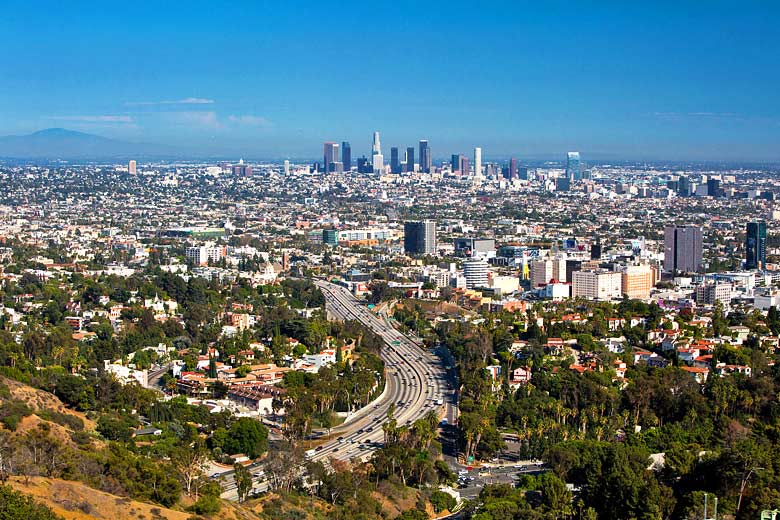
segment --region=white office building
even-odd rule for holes
[[[488,265],[487,261],[481,258],[470,258],[464,264],[464,276],[466,280],[466,287],[469,289],[488,286]]]
[[[622,273],[605,270],[589,270],[587,271],[575,271],[572,275],[572,296],[595,300],[608,300],[621,298],[622,290]]]

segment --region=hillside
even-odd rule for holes
[[[139,520],[185,520],[193,517],[192,513],[170,509],[160,506],[113,495],[93,489],[79,482],[39,477],[31,477],[26,485],[22,477],[13,477],[7,483],[16,490],[34,497],[38,501],[48,506],[57,514],[68,520],[105,519],[113,520],[131,518]],[[212,517],[229,520],[240,520],[256,518],[256,516],[227,502],[223,502],[221,511]]]

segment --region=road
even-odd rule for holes
[[[444,364],[439,357],[422,347],[422,343],[399,332],[388,322],[374,315],[345,288],[325,281],[315,280],[315,284],[320,288],[325,296],[329,315],[343,321],[356,320],[380,336],[386,342],[381,354],[386,366],[386,389],[382,399],[375,402],[364,416],[350,421],[345,427],[346,431],[335,430],[338,436],[337,440],[322,445],[312,458],[316,460],[362,458],[369,456],[383,440],[382,424],[387,423],[387,414],[391,404],[395,405],[394,417],[399,425],[410,424],[433,410],[441,417],[454,403],[454,392],[448,382]]]
[[[386,389],[382,396],[367,407],[360,410],[345,424],[332,429],[331,439],[318,447],[308,458],[325,462],[332,458],[346,460],[357,458],[366,460],[374,450],[381,447],[384,437],[382,425],[388,421],[387,415],[392,404],[395,408],[394,415],[398,425],[410,424],[432,411],[452,422],[457,416],[457,401],[446,371],[445,364],[437,355],[424,348],[419,340],[413,339],[396,330],[389,322],[374,315],[345,288],[322,280],[314,280],[315,284],[321,289],[326,299],[326,307],[328,315],[342,321],[356,320],[380,336],[386,342],[381,354],[386,366]],[[237,499],[231,472],[224,473],[223,498]],[[256,479],[252,493],[265,492],[269,487],[264,480]],[[251,471],[255,473],[262,465],[252,465]]]

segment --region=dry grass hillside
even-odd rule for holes
[[[68,408],[54,395],[48,392],[31,387],[15,380],[0,376],[0,383],[5,384],[9,389],[12,398],[25,402],[28,406],[34,410],[52,410],[61,413],[77,417],[83,421],[85,430],[93,430],[95,426],[94,422],[90,420],[82,413]]]
[[[109,520],[131,519],[136,520],[186,520],[193,517],[192,513],[170,509],[158,505],[141,502],[95,490],[79,482],[37,477],[31,477],[27,485],[22,477],[13,477],[8,483],[16,490],[29,495],[48,506],[57,514],[68,520],[104,519]],[[207,518],[215,518],[229,520],[242,520],[257,519],[256,515],[227,502],[223,502],[221,512]]]

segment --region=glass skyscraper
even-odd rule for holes
[[[343,141],[341,151],[342,159],[342,163],[344,171],[350,171],[352,163],[351,162],[351,147],[349,142]]]
[[[421,171],[426,173],[430,173],[432,164],[429,145],[427,140],[421,140],[419,143],[419,151],[420,167]]]
[[[406,152],[406,172],[414,172],[415,156],[415,151],[414,147],[407,147]]]
[[[391,147],[391,157],[390,161],[391,173],[396,174],[401,173],[401,166],[399,158],[399,152],[398,147]]]
[[[745,269],[765,269],[766,263],[766,243],[767,239],[766,222],[762,221],[748,222],[746,229],[746,256]]]
[[[566,172],[566,176],[571,180],[577,181],[582,179],[580,160],[580,156],[579,152],[568,152],[567,157]]]

